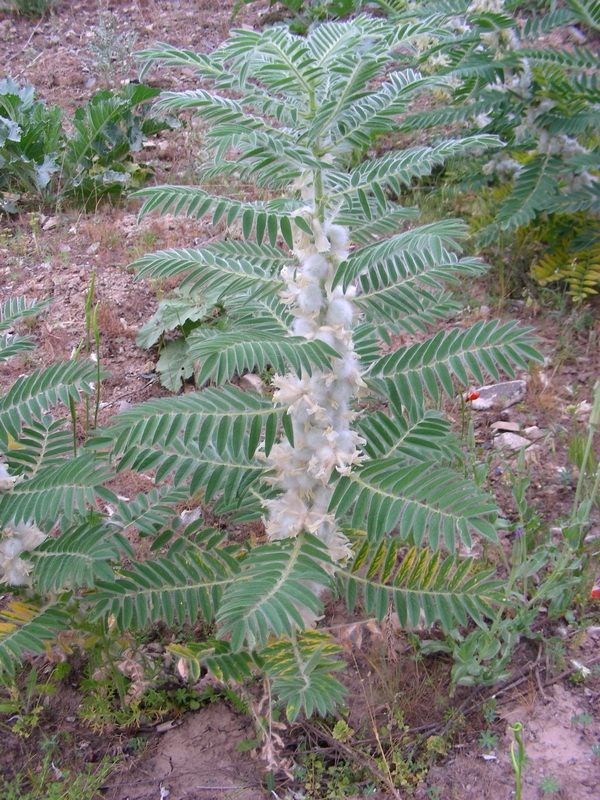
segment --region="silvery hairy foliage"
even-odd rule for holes
[[[202,168],[200,180],[218,176],[224,185],[259,188],[266,201],[212,194],[196,185],[142,189],[142,215],[176,213],[226,226],[224,234],[199,247],[166,249],[136,261],[140,278],[180,277],[182,291],[217,293],[228,314],[225,328],[198,327],[188,337],[188,349],[198,364],[195,392],[149,401],[124,411],[73,457],[61,450],[63,430],[47,409],[90,391],[90,373],[63,364],[53,378],[69,367],[70,384],[60,392],[33,375],[0,398],[0,418],[15,439],[26,429],[32,459],[6,447],[5,481],[18,476],[0,500],[0,521],[13,527],[25,521],[47,534],[57,523],[62,533],[39,544],[29,555],[28,581],[37,592],[54,598],[41,606],[35,634],[40,642],[66,621],[65,601],[86,610],[88,621],[110,617],[124,630],[161,620],[172,626],[204,619],[213,634],[205,641],[172,646],[183,672],[197,678],[204,665],[222,680],[243,680],[259,669],[271,680],[273,694],[285,704],[288,717],[332,710],[345,691],[330,673],[341,666],[335,642],[317,628],[328,596],[339,594],[380,621],[392,610],[403,625],[483,626],[503,591],[488,569],[479,569],[474,554],[477,540],[497,541],[496,504],[456,467],[457,443],[440,408],[467,387],[539,360],[528,331],[509,321],[461,325],[458,304],[444,283],[482,275],[484,263],[460,253],[465,224],[451,219],[419,225],[418,212],[389,199],[445,162],[496,146],[495,138],[481,135],[374,154],[369,150],[377,135],[394,132],[398,115],[439,80],[395,67],[396,55],[424,33],[422,24],[393,25],[361,15],[349,23],[326,23],[302,39],[281,28],[236,32],[210,56],[163,46],[142,54],[148,63],[194,70],[201,88],[161,95],[162,110],[190,110],[206,124],[214,158]],[[156,489],[125,502],[108,490],[105,482],[124,469],[153,475]],[[0,656],[5,665],[36,641],[22,626]],[[239,389],[235,381],[246,372],[257,372],[270,384],[264,395]],[[124,533],[151,537],[151,558],[136,557]],[[186,526],[176,512],[183,504],[201,506],[202,517]],[[119,565],[118,553],[127,548],[128,567]],[[455,321],[434,333],[437,322]],[[48,440],[53,463],[46,465]]]
[[[429,26],[429,33],[418,39],[411,63],[444,78],[439,107],[409,115],[402,127],[416,130],[437,125],[456,125],[463,130],[498,134],[505,146],[482,161],[484,174],[514,184],[496,216],[500,229],[509,231],[526,224],[542,212],[572,213],[584,210],[597,217],[600,213],[599,186],[600,151],[597,135],[600,113],[596,70],[599,56],[593,42],[595,30],[600,29],[600,15],[596,2],[567,2],[564,8],[520,18],[508,0],[445,0],[412,4],[411,8],[399,8],[395,17],[401,25],[414,18]],[[579,46],[550,46],[545,37],[557,32],[566,43],[574,42]]]
[[[596,0],[568,0],[557,9],[552,5],[546,12],[520,7],[509,0],[435,0],[408,4],[391,0],[389,16],[401,26],[419,21],[429,29],[404,55],[404,64],[440,78],[432,107],[407,115],[401,124],[405,131],[433,130],[430,135],[444,135],[449,128],[463,132],[499,135],[503,147],[473,160],[459,172],[461,188],[479,192],[488,186],[494,186],[489,218],[478,233],[481,244],[492,244],[502,235],[537,228],[537,238],[547,246],[545,255],[532,271],[538,281],[566,280],[575,301],[596,293],[600,280],[600,254],[596,229],[600,215],[600,94],[598,88],[598,48],[595,40],[600,29],[600,6]]]

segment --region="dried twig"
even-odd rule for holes
[[[359,751],[357,751],[334,738],[329,732],[304,720],[301,724],[304,729],[327,741],[333,749],[353,759],[366,769],[370,771],[379,782],[387,787],[396,800],[404,800],[391,780],[374,764],[372,760]]]

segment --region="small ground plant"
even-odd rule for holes
[[[100,789],[113,769],[117,759],[105,757],[98,764],[85,764],[77,771],[61,762],[57,750],[56,736],[41,742],[40,747],[43,753],[40,764],[35,767],[28,763],[11,781],[0,775],[0,790],[4,800],[93,800],[99,796]]]
[[[109,89],[126,79],[135,62],[134,52],[137,40],[137,34],[131,30],[126,30],[119,32],[117,18],[105,8],[100,13],[98,23],[92,30],[93,35],[88,46],[88,55],[84,59],[92,73],[97,76],[105,88]]]
[[[26,593],[27,601],[6,611],[0,632],[0,665],[9,672],[25,653],[51,647],[58,631],[102,622],[126,632],[162,619],[169,627],[205,619],[208,638],[169,646],[182,673],[196,679],[205,666],[221,681],[243,681],[259,670],[270,680],[272,696],[284,705],[288,718],[332,711],[345,690],[332,674],[342,666],[337,645],[317,626],[329,591],[381,621],[391,608],[403,626],[438,623],[449,632],[473,623],[487,636],[489,621],[514,600],[489,569],[481,568],[470,550],[478,539],[497,543],[496,504],[455,465],[456,444],[440,406],[469,385],[540,361],[528,329],[494,320],[432,333],[429,327],[456,314],[457,305],[443,283],[483,274],[486,265],[459,252],[466,226],[452,218],[419,226],[417,210],[399,206],[388,197],[453,158],[498,145],[485,134],[392,152],[360,163],[362,154],[435,79],[394,67],[394,54],[422,34],[421,24],[398,26],[362,15],[349,23],[326,23],[302,39],[283,29],[239,31],[210,56],[164,46],[144,53],[147,63],[192,68],[207,88],[163,94],[161,110],[191,109],[209,124],[214,157],[203,176],[234,176],[269,191],[274,199],[252,203],[210,194],[197,186],[162,186],[142,190],[142,215],[155,211],[226,221],[231,235],[196,249],[172,249],[145,256],[136,263],[141,278],[181,277],[181,291],[215,293],[228,312],[228,330],[200,325],[187,338],[190,356],[198,361],[198,392],[150,401],[126,410],[73,455],[71,435],[50,409],[71,406],[94,391],[98,365],[74,360],[18,379],[0,398],[0,441],[5,463],[0,469],[1,581]],[[125,469],[153,475],[157,488],[126,503],[106,483]],[[239,374],[272,370],[271,396],[243,391],[231,383]],[[182,502],[200,505],[218,525],[199,519],[185,527],[175,511]],[[244,541],[230,535],[231,526],[264,520],[264,535]],[[134,533],[151,538],[150,557],[138,557],[128,538]],[[415,334],[418,342],[391,350],[392,335]]]
[[[0,11],[10,11],[28,17],[40,17],[44,16],[52,11],[60,4],[61,0],[0,0]]]
[[[33,199],[39,204],[49,206],[61,201],[74,201],[93,209],[100,199],[107,196],[118,197],[126,188],[140,188],[150,171],[132,159],[132,153],[140,150],[147,137],[178,125],[175,119],[151,115],[149,103],[161,92],[156,88],[132,84],[125,87],[117,94],[107,90],[99,92],[85,105],[76,110],[72,123],[74,130],[71,134],[64,133],[62,111],[57,107],[49,108],[43,101],[35,99],[35,89],[29,85],[22,87],[9,78],[0,81],[0,212],[15,213]]]

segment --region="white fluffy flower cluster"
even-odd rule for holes
[[[28,585],[30,581],[29,574],[33,566],[31,562],[19,558],[23,552],[34,550],[47,537],[33,525],[25,524],[11,524],[0,530],[0,582],[15,586]],[[10,476],[4,464],[0,464],[0,492],[10,491],[14,485],[17,479]]]
[[[515,32],[511,28],[495,31],[482,33],[480,37],[482,42],[489,48],[493,50],[500,51],[507,49],[517,49],[519,46],[519,40]]]
[[[585,154],[589,152],[586,148],[579,144],[577,140],[564,134],[552,135],[546,130],[542,128],[538,142],[538,152],[553,155],[559,155],[566,159],[572,158],[578,155]]]
[[[558,156],[565,160],[591,152],[574,138],[564,134],[551,134],[538,120],[553,109],[555,104],[551,99],[546,98],[535,105],[530,105],[519,124],[514,130],[515,142],[519,144],[525,142],[535,143],[534,153]],[[503,152],[494,155],[482,168],[484,174],[496,174],[501,183],[514,179],[521,171],[524,166]],[[505,83],[497,87],[517,93],[526,100],[532,98],[531,87],[532,76],[529,64],[525,60],[523,70],[507,79]],[[563,191],[575,191],[595,183],[598,179],[587,170],[563,172],[560,177]],[[475,122],[485,121],[485,116],[481,115]]]
[[[298,270],[284,269],[283,274],[288,286],[282,297],[294,314],[293,333],[310,340],[323,341],[340,355],[332,359],[330,371],[318,371],[300,377],[290,374],[274,377],[276,403],[285,405],[292,422],[294,447],[287,441],[275,444],[267,459],[272,469],[271,482],[284,491],[281,495],[268,503],[267,536],[272,540],[293,537],[304,531],[312,533],[327,545],[332,560],[338,562],[350,556],[348,541],[336,525],[335,519],[328,511],[333,491],[328,484],[333,470],[344,475],[361,460],[360,437],[349,427],[353,416],[350,406],[351,400],[363,385],[358,361],[353,348],[351,328],[355,312],[352,301],[354,289],[343,291],[340,287],[332,288],[333,275],[338,266],[347,256],[348,231],[339,225],[323,224],[310,212],[304,215],[313,231],[312,236],[297,228],[295,238],[295,252],[302,264]]]
[[[0,493],[10,491],[13,487],[17,481],[17,478],[9,475],[8,471],[3,463],[0,462]]]
[[[425,71],[433,73],[450,65],[450,57],[443,53],[439,52],[432,55],[424,62],[422,66]]]
[[[487,175],[496,174],[501,183],[509,182],[521,171],[522,167],[516,160],[503,153],[497,153],[482,168],[482,172]]]
[[[467,14],[490,13],[496,13],[500,14],[504,12],[504,0],[474,0],[469,6],[467,10]]]

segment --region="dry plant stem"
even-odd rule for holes
[[[547,667],[540,667],[537,660],[527,667],[524,675],[517,679],[504,684],[486,697],[480,697],[474,702],[474,698],[482,693],[483,687],[476,688],[459,706],[457,710],[458,714],[467,715],[481,708],[482,703],[506,694],[521,685],[529,679],[533,670],[547,669]],[[405,732],[407,736],[422,733],[434,733],[442,730],[442,735],[448,730],[453,720],[448,723],[432,723],[412,728]],[[572,668],[540,684],[544,689],[563,680],[579,670]],[[376,737],[358,740],[355,744],[372,744],[377,742]],[[600,661],[600,655],[589,660],[586,665],[590,666]]]
[[[304,729],[326,740],[334,750],[340,752],[356,761],[363,767],[371,772],[376,779],[390,791],[395,800],[405,800],[403,796],[394,785],[390,778],[383,773],[371,760],[358,751],[333,738],[328,732],[318,727],[307,721],[301,723]]]
[[[32,30],[27,40],[21,49],[18,50],[5,60],[5,67],[14,59],[18,57],[22,53],[26,50],[34,36],[36,35],[40,28],[42,24],[42,17],[35,26]],[[32,65],[29,63],[28,67]]]
[[[572,509],[571,524],[573,525],[576,521],[579,508],[581,495],[586,476],[587,468],[588,463],[593,444],[594,436],[600,422],[600,382],[597,382],[594,388],[593,406],[590,414],[589,423],[589,429],[582,462]],[[597,473],[590,501],[590,505],[594,501],[600,479],[600,468]]]
[[[393,787],[393,782],[387,759],[381,741],[377,725],[371,704],[365,690],[364,684],[364,680],[361,673],[354,653],[352,653],[353,662],[356,670],[359,675],[361,688],[366,705],[368,709],[372,727],[379,751],[385,765],[389,781]]]

